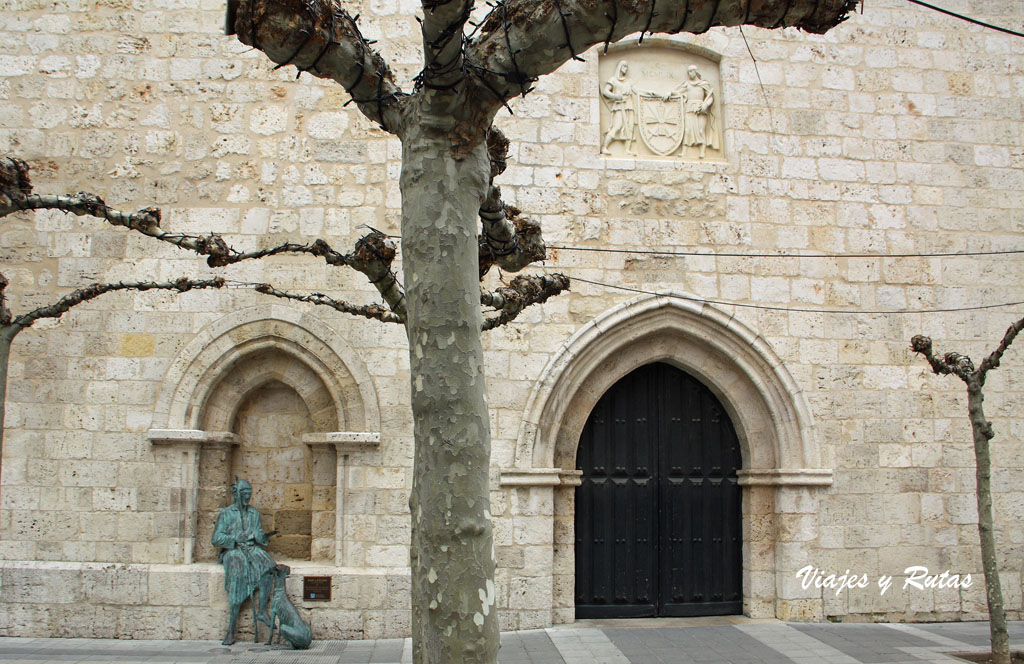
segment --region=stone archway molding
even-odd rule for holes
[[[740,484],[763,486],[826,486],[832,484],[832,471],[821,467],[812,415],[804,394],[769,343],[740,321],[720,309],[681,293],[671,291],[635,298],[609,310],[576,332],[544,369],[529,398],[517,441],[514,467],[501,473],[501,484],[507,486],[571,486],[578,483],[575,461],[576,447],[587,417],[599,398],[613,384],[635,368],[654,361],[666,361],[701,379],[721,401],[738,430],[745,467],[740,473]]]
[[[229,314],[204,327],[171,364],[159,393],[147,437],[153,446],[180,448],[184,498],[173,562],[193,563],[197,515],[200,448],[214,448],[218,453],[230,455],[231,448],[239,443],[238,436],[228,430],[237,402],[249,390],[271,377],[293,388],[301,396],[334,411],[325,420],[343,426],[347,431],[323,431],[303,436],[316,455],[337,447],[337,492],[342,493],[346,458],[355,451],[377,448],[380,441],[380,410],[372,377],[354,349],[336,331],[311,314],[280,304],[263,304]],[[272,366],[248,368],[241,385],[227,386],[222,381],[244,360],[269,351],[279,354]],[[337,533],[341,533],[341,495],[336,502]],[[342,564],[341,537],[336,537],[336,564]],[[293,367],[284,366],[289,361],[295,362]]]
[[[380,431],[379,404],[372,377],[357,353],[340,334],[313,315],[279,304],[265,304],[248,308],[226,315],[203,328],[175,359],[166,375],[155,405],[152,427],[156,429],[196,430],[201,428],[202,411],[218,381],[239,357],[259,349],[277,348],[294,357],[320,376],[339,408],[338,419],[351,431]]]
[[[813,420],[805,395],[768,342],[732,315],[683,293],[669,292],[635,298],[611,309],[580,329],[545,367],[529,398],[517,441],[514,467],[500,472],[501,485],[530,501],[549,501],[553,506],[550,546],[553,571],[550,593],[553,623],[571,622],[575,619],[574,584],[574,486],[580,483],[575,453],[587,419],[599,399],[616,382],[639,367],[656,361],[671,364],[700,380],[719,399],[736,429],[744,465],[738,474],[743,490],[743,613],[749,616],[789,619],[797,615],[821,615],[820,602],[789,581],[805,559],[805,543],[817,538],[816,502],[819,489],[832,483],[832,470],[821,467]]]

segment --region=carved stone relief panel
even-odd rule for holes
[[[720,160],[724,158],[722,143],[723,110],[718,63],[701,55],[670,46],[646,44],[611,50],[599,60],[600,92],[601,153],[606,156],[630,158],[689,160]]]

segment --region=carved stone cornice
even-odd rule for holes
[[[744,469],[737,472],[739,479],[737,483],[741,486],[829,486],[833,484],[833,471],[829,469],[817,469],[799,468],[797,469]]]
[[[338,454],[346,454],[377,449],[381,441],[381,434],[377,432],[316,432],[301,435],[303,442],[312,448],[332,446]]]
[[[576,470],[565,470],[558,468],[533,468],[531,469],[512,469],[502,471],[500,475],[500,485],[512,487],[580,486],[582,471]]]
[[[192,444],[190,445],[213,446],[224,445],[229,446],[238,445],[241,441],[237,434],[225,431],[209,431],[190,429],[151,429],[147,431],[147,439],[155,445]]]

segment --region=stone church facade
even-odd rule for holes
[[[493,444],[491,482],[502,630],[570,623],[579,614],[731,612],[790,620],[946,620],[983,618],[986,612],[976,525],[973,452],[961,383],[933,376],[908,347],[911,335],[930,334],[939,348],[983,356],[1024,312],[1021,254],[992,254],[1022,248],[1024,41],[894,0],[872,3],[823,38],[788,30],[717,29],[695,36],[649,38],[593,50],[541,81],[496,122],[513,141],[509,168],[498,180],[509,200],[542,223],[551,254],[542,267],[574,277],[573,289],[484,336]],[[234,476],[251,479],[266,529],[279,529],[270,553],[292,567],[291,590],[318,638],[374,638],[409,634],[409,529],[412,445],[407,348],[400,328],[253,293],[249,282],[373,303],[378,296],[361,275],[295,257],[275,257],[218,270],[235,285],[215,292],[110,294],[22,333],[12,345],[0,487],[0,635],[219,639],[227,619],[222,572],[209,538]],[[394,234],[399,227],[399,143],[356,114],[338,87],[272,65],[222,32],[222,4],[203,0],[147,0],[141,3],[14,0],[0,18],[0,151],[29,160],[38,193],[93,191],[119,210],[162,207],[165,231],[221,233],[240,250],[320,237],[343,251],[370,227]],[[211,275],[200,258],[93,220],[44,211],[4,218],[0,236],[9,303],[19,313],[92,281]],[[986,387],[986,409],[995,426],[994,487],[1004,591],[1011,616],[1021,617],[1024,561],[1024,359],[1012,348]],[[349,2],[407,87],[420,58],[413,2]],[[1020,29],[1024,15],[1017,4],[959,3],[973,17]],[[824,573],[865,575],[869,587],[837,591],[803,583],[797,573],[809,566]],[[911,566],[973,577],[970,587],[903,587]],[[714,442],[700,441],[705,459],[675,459],[671,441],[714,423]],[[330,601],[300,601],[303,576],[331,577]],[[722,573],[725,584],[694,590],[688,580]],[[698,520],[726,530],[687,531]],[[639,387],[653,364],[663,377]],[[884,574],[895,580],[884,594],[875,581]],[[713,456],[728,446],[733,466]]]

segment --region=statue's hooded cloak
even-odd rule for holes
[[[225,588],[228,593],[230,603],[237,604],[252,595],[264,573],[275,567],[274,561],[261,546],[266,546],[268,538],[263,529],[259,513],[255,508],[242,505],[240,494],[243,487],[251,489],[250,483],[244,479],[231,484],[234,503],[220,511],[211,540],[213,545],[221,548],[219,559],[225,570]]]

